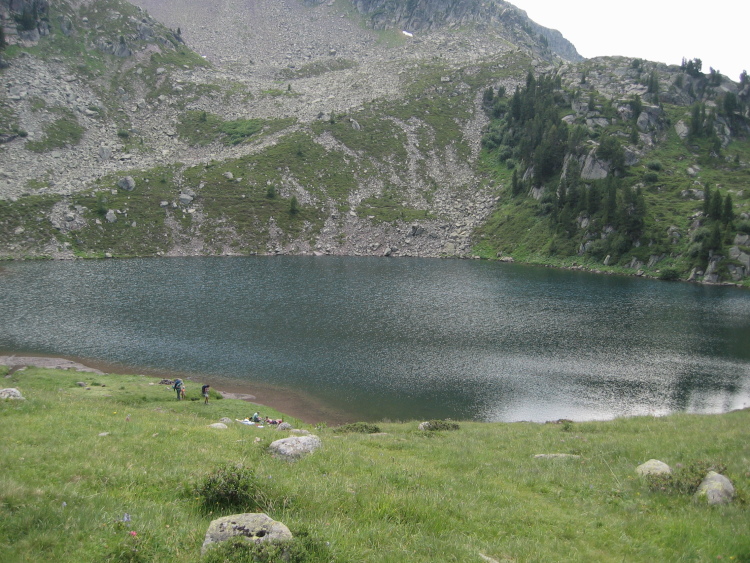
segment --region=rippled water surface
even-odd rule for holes
[[[750,293],[733,288],[710,287],[475,261],[460,260],[286,257],[194,258],[7,263],[0,272],[0,349],[17,353],[76,356],[142,369],[175,370],[297,390],[356,420],[451,418],[496,421],[612,418],[616,416],[676,412],[721,412],[750,405]]]

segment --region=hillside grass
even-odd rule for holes
[[[207,427],[222,417],[243,418],[259,408],[264,415],[280,417],[275,410],[236,400],[212,400],[205,406],[198,396],[199,382],[188,381],[188,400],[177,402],[172,391],[152,377],[90,374],[33,368],[7,374],[3,386],[19,388],[27,400],[0,402],[4,449],[0,462],[0,561],[198,561],[205,532],[211,519],[232,513],[206,509],[196,489],[220,467],[239,464],[251,470],[261,487],[262,510],[288,526],[296,537],[315,537],[323,548],[314,561],[422,562],[457,561],[571,561],[750,561],[750,516],[746,502],[750,479],[750,448],[747,437],[750,409],[721,415],[675,415],[661,418],[639,417],[612,421],[556,424],[459,422],[458,431],[421,432],[415,422],[378,422],[380,433],[335,432],[334,428],[313,428],[285,416],[294,426],[315,432],[323,441],[323,448],[293,464],[269,456],[269,442],[288,435],[271,427],[260,428],[234,424],[224,431]],[[676,467],[699,463],[724,464],[740,496],[731,506],[707,507],[688,496],[653,490],[635,474],[635,467],[653,457]],[[578,459],[534,459],[539,452],[580,454]]]

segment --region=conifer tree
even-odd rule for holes
[[[733,202],[730,194],[727,194],[724,200],[724,204],[722,214],[722,221],[726,224],[731,223],[734,219]]]

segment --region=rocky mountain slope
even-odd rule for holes
[[[722,104],[729,93],[743,105],[747,86],[728,81],[709,87],[680,68],[624,59],[581,60],[574,47],[557,32],[539,26],[504,1],[445,0],[397,3],[380,0],[305,0],[139,2],[138,7],[118,0],[70,1],[48,4],[43,0],[0,0],[6,46],[0,106],[0,253],[6,257],[282,253],[313,253],[430,256],[490,256],[528,246],[513,235],[489,228],[507,208],[510,172],[484,140],[500,115],[486,97],[507,97],[527,82],[527,74],[555,77],[563,122],[584,127],[591,145],[577,157],[586,183],[621,174],[595,152],[600,134],[621,132],[630,170],[640,165],[674,133],[688,129],[690,103]],[[739,121],[720,117],[711,123],[730,153],[747,131]],[[739,220],[747,210],[746,197],[732,187]],[[626,113],[635,96],[643,100],[636,117]],[[747,169],[745,148],[736,151],[739,170]],[[528,195],[543,193],[545,186],[529,181]],[[650,96],[648,78],[661,85],[658,97]],[[638,139],[633,139],[630,123],[636,123]],[[528,178],[534,168],[521,161]]]

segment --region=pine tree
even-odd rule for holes
[[[723,204],[722,197],[718,190],[715,190],[711,198],[709,209],[709,216],[711,219],[720,220],[722,217]]]
[[[519,181],[517,172],[514,168],[512,178],[512,194],[514,197],[520,194],[522,190],[522,183]]]
[[[726,224],[731,223],[734,219],[733,202],[730,194],[728,194],[724,200],[724,205],[722,215],[722,221]]]
[[[702,211],[704,216],[708,217],[710,209],[711,203],[711,195],[712,197],[710,186],[706,186],[704,193],[704,198],[703,207]]]

